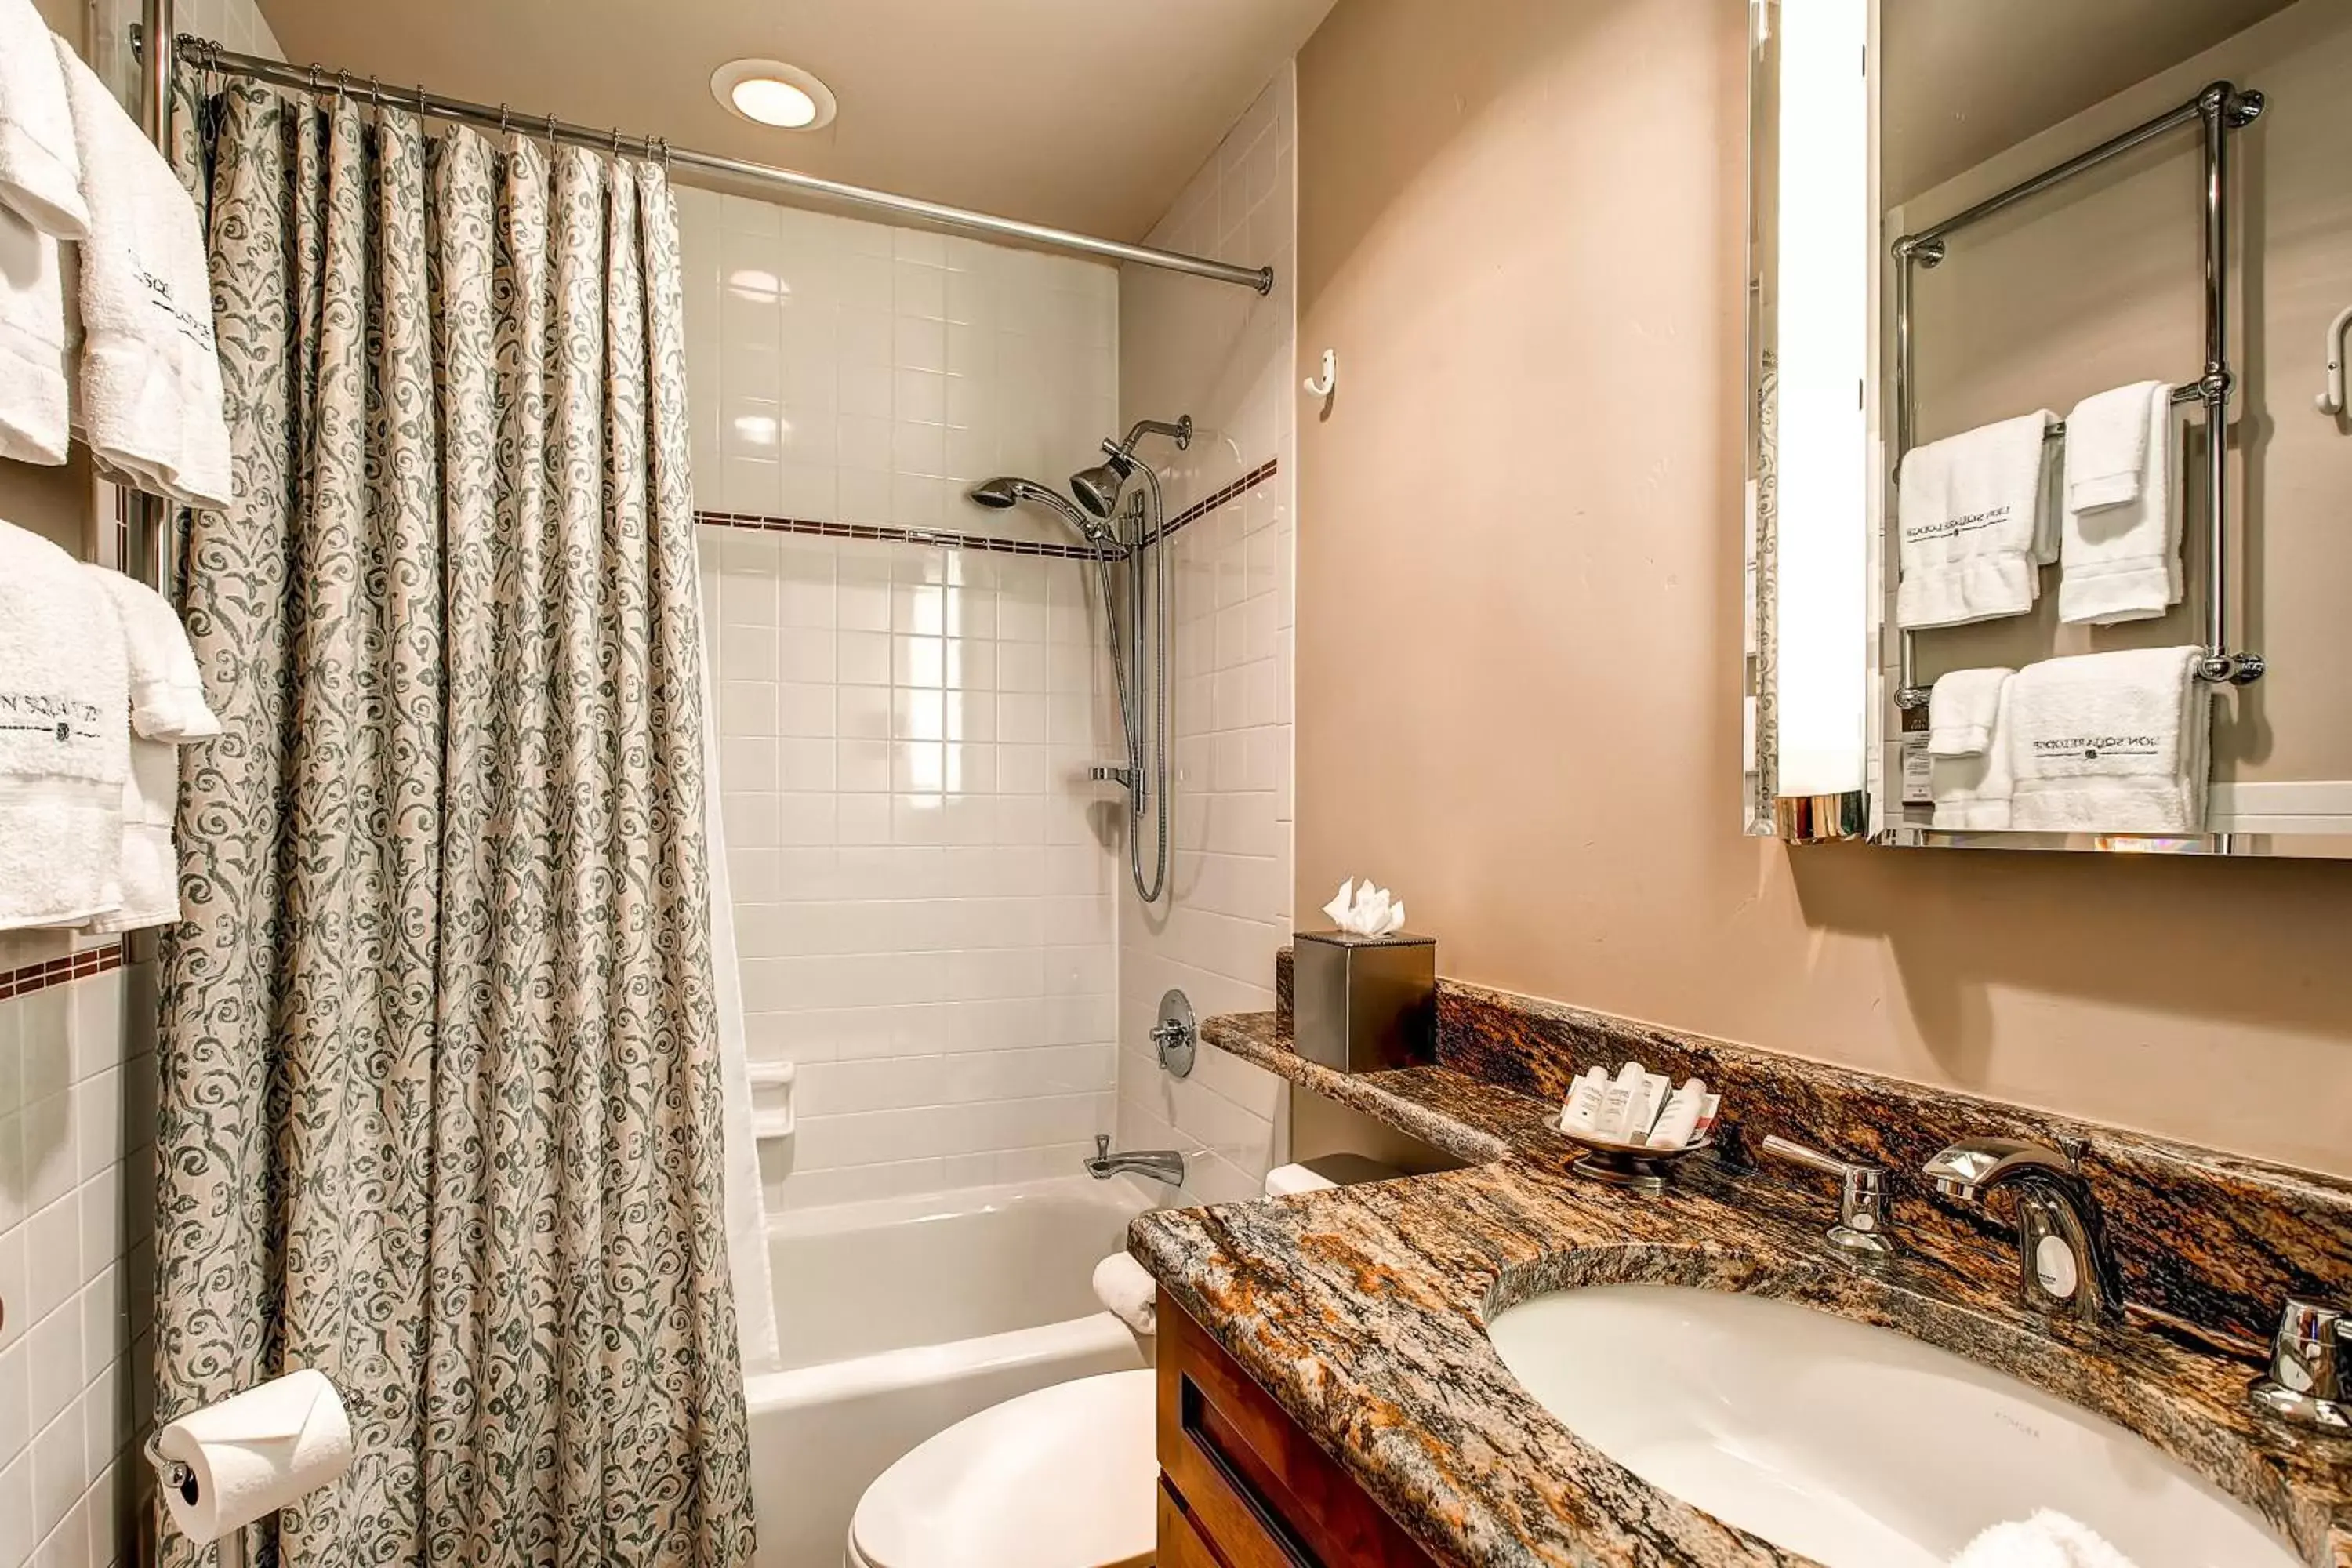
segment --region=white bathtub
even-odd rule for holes
[[[1144,1192],[1123,1178],[1101,1183],[1082,1176],[839,1205],[773,1215],[769,1235],[783,1369],[747,1377],[760,1568],[838,1568],[848,1521],[866,1485],[902,1453],[945,1426],[1003,1399],[1061,1381],[1145,1364],[1134,1337],[1094,1300],[1089,1278],[1099,1258],[1123,1247],[1127,1221],[1150,1205]]]

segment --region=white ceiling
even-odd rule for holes
[[[1333,0],[259,0],[289,58],[594,125],[955,205],[1118,238],[1140,238],[1159,218],[1240,113],[1318,25]],[[781,58],[815,72],[839,97],[839,119],[823,132],[793,134],[749,124],[719,107],[708,87],[712,70],[733,57]]]
[[[2182,62],[2293,3],[2289,0],[1885,0],[1882,7],[1883,186],[1891,202],[1906,200],[2150,76]]]

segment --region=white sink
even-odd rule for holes
[[[2032,1387],[1903,1335],[1768,1298],[1664,1286],[1600,1286],[1539,1297],[1501,1313],[1488,1331],[1498,1353],[1530,1394],[1579,1436],[1651,1484],[1728,1523],[1833,1568],[1941,1568],[1984,1528],[2050,1507],[2090,1525],[2139,1568],[2304,1568],[2252,1513],[2134,1435]]]

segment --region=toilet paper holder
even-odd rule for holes
[[[156,1475],[160,1484],[180,1492],[184,1500],[192,1504],[196,1500],[195,1473],[184,1462],[163,1454],[158,1446],[163,1428],[159,1426],[151,1429],[142,1446],[142,1455]],[[215,1542],[217,1568],[247,1568],[249,1557],[245,1528],[241,1527],[226,1531]]]

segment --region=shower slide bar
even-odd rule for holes
[[[636,153],[672,167],[728,180],[776,187],[839,205],[918,220],[944,228],[1118,262],[1129,262],[1248,288],[1264,296],[1271,291],[1276,278],[1272,267],[1254,268],[999,216],[714,153],[671,147],[665,140],[561,121],[551,115],[531,115],[428,92],[422,88],[396,89],[320,66],[300,66],[229,50],[210,39],[181,34],[174,53],[192,68],[314,92],[330,89],[481,129],[523,132],[543,140],[614,153]]]
[[[2229,274],[2230,134],[2254,121],[2264,107],[2263,94],[2216,80],[2186,102],[1935,225],[1895,240],[1895,460],[1888,474],[1891,490],[1899,474],[1902,457],[1914,446],[1915,399],[1911,321],[1914,268],[1933,269],[1947,259],[1946,237],[2136,149],[2167,132],[2194,123],[2202,125],[2204,177],[2202,202],[2205,363],[2200,379],[2175,388],[2174,403],[2203,403],[2206,434],[2206,640],[2200,678],[2213,683],[2250,684],[2265,673],[2263,655],[2231,647],[2226,418],[2235,379],[2230,361]],[[1898,707],[1910,710],[1927,706],[1931,693],[1918,684],[1915,631],[1901,631]]]

